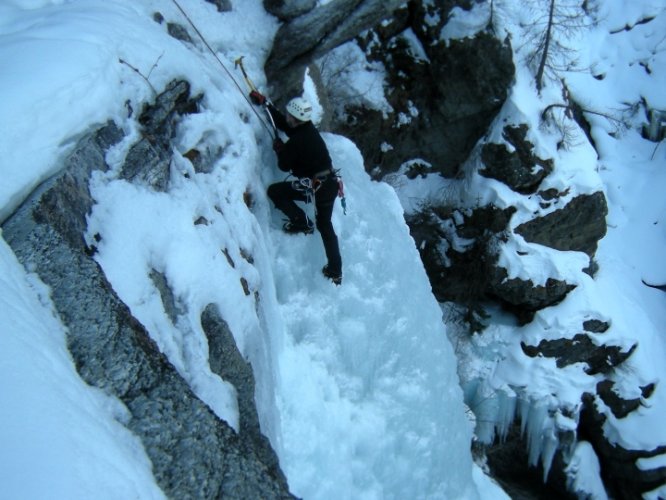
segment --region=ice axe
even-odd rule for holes
[[[234,64],[236,69],[240,67],[242,73],[246,83],[250,90],[250,91],[259,92],[257,88],[249,77],[246,71],[244,66],[243,61],[244,56],[241,56],[235,60]],[[278,133],[277,128],[271,113],[267,105],[264,103],[263,107],[271,123],[273,130],[273,137],[276,138],[278,137]]]
[[[240,57],[236,59],[234,63],[236,70],[239,66],[241,70],[241,71],[246,82],[246,83],[251,91],[258,91],[256,87],[252,81],[247,74],[247,73],[244,67],[243,60],[244,56],[240,56]]]
[[[251,107],[253,112],[257,117],[267,132],[275,137],[277,133],[275,125],[271,115],[270,120],[273,126],[273,130],[272,132],[268,125],[258,112],[252,106],[252,104],[245,94],[240,85],[210,45],[206,39],[188,15],[186,11],[180,5],[177,0],[172,0],[175,5],[197,34],[207,49],[219,64],[238,90],[243,96]],[[240,65],[243,71],[247,84],[254,87],[254,84],[250,81],[242,64],[242,57],[236,61],[236,66]]]

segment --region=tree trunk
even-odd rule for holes
[[[543,51],[536,77],[536,84],[538,92],[540,93],[543,86],[543,78],[551,40],[554,18],[555,0],[550,0],[550,5],[548,21]]]

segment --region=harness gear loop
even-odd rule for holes
[[[341,198],[341,205],[343,209],[343,214],[347,216],[347,209],[346,200],[344,192],[344,185],[343,180],[340,174],[340,169],[330,169],[317,174],[312,178],[296,178],[291,184],[293,189],[304,193],[306,197],[306,203],[313,203],[316,212],[315,195],[322,185],[331,175],[335,177],[338,187],[337,197]],[[290,173],[287,177],[288,179],[291,175]]]

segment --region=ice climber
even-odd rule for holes
[[[312,234],[314,230],[313,224],[295,201],[314,201],[317,229],[320,233],[328,262],[322,269],[324,276],[340,286],[342,279],[342,266],[338,240],[331,220],[333,209],[338,193],[338,182],[326,144],[311,120],[312,106],[306,99],[299,97],[291,98],[286,107],[286,116],[273,106],[262,94],[255,90],[250,93],[250,98],[255,104],[267,106],[274,120],[276,127],[286,133],[288,139],[285,143],[279,138],[274,139],[273,148],[278,158],[278,166],[281,170],[292,174],[297,180],[273,183],[268,187],[267,194],[277,208],[289,218],[283,227],[284,231],[291,234],[303,233]]]

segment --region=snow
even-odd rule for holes
[[[666,295],[642,283],[665,284],[663,250],[666,237],[666,147],[641,138],[647,108],[665,109],[666,55],[663,44],[666,9],[661,0],[587,2],[599,10],[580,50],[581,66],[591,70],[563,75],[570,92],[584,107],[625,119],[626,127],[589,112],[596,152],[578,130],[568,150],[559,150],[557,129],[540,126],[540,109],[562,100],[560,87],[549,81],[539,97],[525,68],[519,64],[512,92],[487,140],[500,143],[503,123],[528,123],[537,155],[554,160],[556,167],[542,187],[570,190],[561,202],[603,189],[609,202],[608,231],[597,252],[598,273],[593,278],[582,272],[587,257],[577,252],[559,252],[512,237],[500,250],[509,275],[544,283],[549,276],[578,285],[562,303],[538,312],[533,322],[522,327],[501,311],[490,309],[492,323],[482,335],[463,337],[454,323],[444,324],[402,216],[432,198],[519,207],[512,225],[555,210],[472,173],[478,158],[470,158],[467,179],[449,182],[434,174],[407,180],[408,161],[387,185],[370,182],[356,146],[340,136],[324,134],[336,166],[343,169],[349,214],[336,205],[333,219],[343,254],[344,285],[336,287],[319,275],[325,260],[319,237],[287,236],[279,231],[280,218],[265,197],[265,186],[284,177],[276,168],[268,136],[229,76],[239,56],[259,89],[268,87],[262,68],[278,25],[257,0],[233,2],[233,12],[221,14],[209,2],[181,1],[220,59],[223,69],[192,31],[173,2],[162,0],[5,0],[0,6],[0,93],[4,98],[0,114],[0,222],[10,215],[33,188],[54,173],[80,136],[112,118],[128,136],[107,154],[110,172],[95,174],[91,187],[96,201],[86,237],[102,236],[96,257],[113,286],[196,394],[233,427],[239,427],[235,388],[209,371],[207,345],[198,317],[207,304],[216,303],[257,377],[256,398],[262,429],[274,446],[293,493],[304,498],[504,498],[503,493],[471,459],[472,426],[462,397],[475,415],[477,439],[484,443],[503,436],[517,416],[530,443],[530,460],[548,469],[559,433],[572,432],[582,392],[594,393],[599,377],[586,375],[579,364],[558,370],[552,358],[526,358],[520,346],[581,332],[584,320],[599,319],[612,325],[597,341],[637,350],[615,375],[616,389],[627,397],[640,397],[639,388],[654,382],[656,389],[637,411],[619,420],[599,401],[608,438],[626,448],[652,448],[666,443],[664,378]],[[129,415],[121,403],[80,381],[66,348],[66,333],[39,278],[22,268],[3,239],[0,243],[0,441],[0,498],[162,498],[141,443],[123,425]],[[177,132],[169,192],[159,193],[118,179],[118,168],[138,131],[134,113],[170,80],[186,77],[204,97],[202,113],[185,117]],[[392,111],[383,94],[384,68],[366,63],[358,46],[351,41],[334,51],[327,62],[341,96],[386,114]],[[594,498],[605,498],[593,449],[581,441],[573,451],[569,466],[571,485]],[[455,10],[443,38],[471,36],[488,21],[487,4],[468,12]],[[191,148],[226,147],[211,174],[197,174],[183,154]],[[180,315],[172,322],[149,273],[161,272],[173,290]],[[194,44],[176,41],[152,18],[155,11],[189,28]],[[505,3],[498,27],[514,35],[513,46],[519,47],[517,3]],[[306,78],[305,93],[321,113],[311,78]],[[663,465],[663,455],[639,463],[647,469]],[[663,486],[644,498],[665,497]],[[244,278],[251,292],[246,296],[239,279]],[[253,206],[242,201],[249,192]]]
[[[338,204],[333,217],[344,260],[344,284],[337,288],[319,273],[325,259],[319,237],[285,235],[264,191],[269,183],[285,177],[277,168],[268,136],[227,72],[240,55],[257,87],[267,86],[261,70],[277,25],[258,2],[234,2],[233,12],[221,15],[207,2],[181,2],[221,61],[217,61],[190,29],[193,43],[176,41],[152,17],[156,10],[169,22],[187,23],[173,3],[84,0],[65,2],[17,0],[1,6],[0,59],[9,76],[0,80],[0,89],[9,105],[2,108],[2,189],[0,197],[3,218],[11,214],[33,187],[54,173],[79,136],[112,118],[128,135],[106,155],[110,170],[93,174],[90,189],[95,200],[85,237],[97,246],[96,258],[114,289],[199,398],[236,430],[239,420],[235,389],[209,370],[207,342],[199,318],[209,303],[216,304],[255,373],[257,403],[262,429],[274,446],[293,493],[304,498],[477,498],[498,488],[473,466],[470,449],[472,426],[465,411],[453,353],[441,315],[403,217],[403,209],[392,187],[369,181],[358,149],[345,138],[324,134],[336,167],[342,168],[349,210],[346,217]],[[122,403],[89,387],[78,378],[66,350],[65,331],[38,276],[27,274],[2,240],[2,416],[1,497],[122,498],[162,497],[141,444],[123,425],[129,416]],[[139,136],[135,112],[171,79],[186,77],[195,93],[204,93],[201,112],[184,118],[177,131],[168,192],[159,192],[119,179],[119,170],[130,146]],[[213,150],[222,145],[224,153],[209,174],[197,173],[183,154],[193,147]],[[167,311],[153,279],[154,272],[163,276],[173,293],[176,311]],[[306,96],[319,106],[311,79],[306,80]]]
[[[323,80],[331,95],[336,97],[331,103],[334,113],[343,114],[345,107],[356,105],[380,111],[385,115],[393,111],[384,94],[385,70],[383,64],[376,62],[368,63],[364,53],[355,41],[350,41],[329,52],[318,61]]]
[[[571,460],[566,470],[569,485],[573,491],[584,497],[593,500],[604,500],[608,498],[602,483],[599,479],[600,475],[600,468],[598,458],[595,453],[593,447],[587,441],[582,441],[577,444]]]
[[[553,123],[542,123],[540,112],[550,104],[563,104],[562,87],[549,80],[540,95],[536,93],[533,76],[524,65],[527,48],[521,38],[520,22],[525,23],[533,13],[517,2],[496,5],[495,27],[501,39],[510,34],[517,67],[513,90],[485,140],[503,144],[502,129],[506,124],[529,124],[528,140],[534,144],[537,156],[554,161],[554,170],[539,187],[567,193],[545,209],[539,205],[539,197],[518,195],[500,182],[480,177],[476,171],[480,163],[478,153],[468,160],[465,180],[444,182],[435,174],[409,181],[404,168],[390,180],[407,211],[417,211],[422,200],[453,203],[462,208],[492,203],[501,208],[513,206],[519,209],[510,222],[512,227],[561,208],[574,197],[603,190],[609,205],[607,235],[601,240],[595,259],[600,269],[593,279],[582,271],[589,263],[583,253],[555,251],[512,235],[500,247],[500,262],[511,278],[531,279],[535,284],[544,284],[548,278],[562,279],[577,286],[562,303],[539,311],[531,323],[522,327],[504,313],[489,306],[490,324],[483,334],[472,337],[450,324],[448,329],[458,356],[465,401],[475,413],[476,424],[475,437],[485,444],[505,435],[508,426],[518,415],[529,443],[530,462],[542,464],[547,474],[557,434],[570,432],[575,421],[557,412],[557,407],[577,416],[583,392],[594,394],[601,376],[587,376],[580,364],[557,369],[553,358],[526,358],[519,343],[534,344],[583,332],[583,322],[594,318],[611,324],[607,333],[591,335],[595,343],[620,346],[625,351],[638,344],[632,356],[608,378],[615,382],[614,390],[627,399],[641,398],[641,408],[618,420],[600,399],[596,407],[607,417],[603,430],[610,441],[629,449],[653,449],[666,443],[666,430],[662,422],[666,409],[666,394],[659,386],[665,375],[663,360],[666,353],[662,331],[666,316],[666,297],[663,292],[643,284],[666,284],[666,266],[662,257],[666,240],[666,202],[662,193],[666,182],[666,147],[640,137],[650,109],[665,110],[666,66],[665,35],[666,7],[662,1],[645,0],[628,5],[621,1],[587,2],[592,17],[577,49],[580,71],[561,74],[570,93],[586,111],[596,152],[577,126],[571,127],[565,149],[557,148],[562,136]],[[574,486],[596,498],[606,498],[595,467],[578,467]],[[462,18],[471,26],[481,26],[488,15],[479,3],[477,17],[465,11]],[[665,454],[639,462],[645,470],[662,465]],[[589,450],[572,453],[572,465],[584,460],[591,464]],[[656,389],[649,398],[642,398],[640,388],[655,383]],[[665,497],[664,486],[648,494],[645,498]],[[468,35],[455,32],[460,23],[446,24],[456,37]],[[445,314],[456,315],[452,305],[444,305]]]
[[[487,26],[490,15],[490,5],[486,2],[479,2],[474,4],[469,11],[457,6],[453,8],[446,23],[443,27],[440,33],[440,39],[448,42],[453,39],[459,39],[472,37],[482,30]]]
[[[0,323],[2,327],[0,338],[0,434],[1,450],[0,498],[164,498],[152,477],[151,465],[139,440],[124,427],[126,411],[120,403],[106,396],[98,390],[85,385],[78,375],[66,346],[64,328],[50,306],[48,292],[36,276],[26,273],[4,240],[0,240]]]

